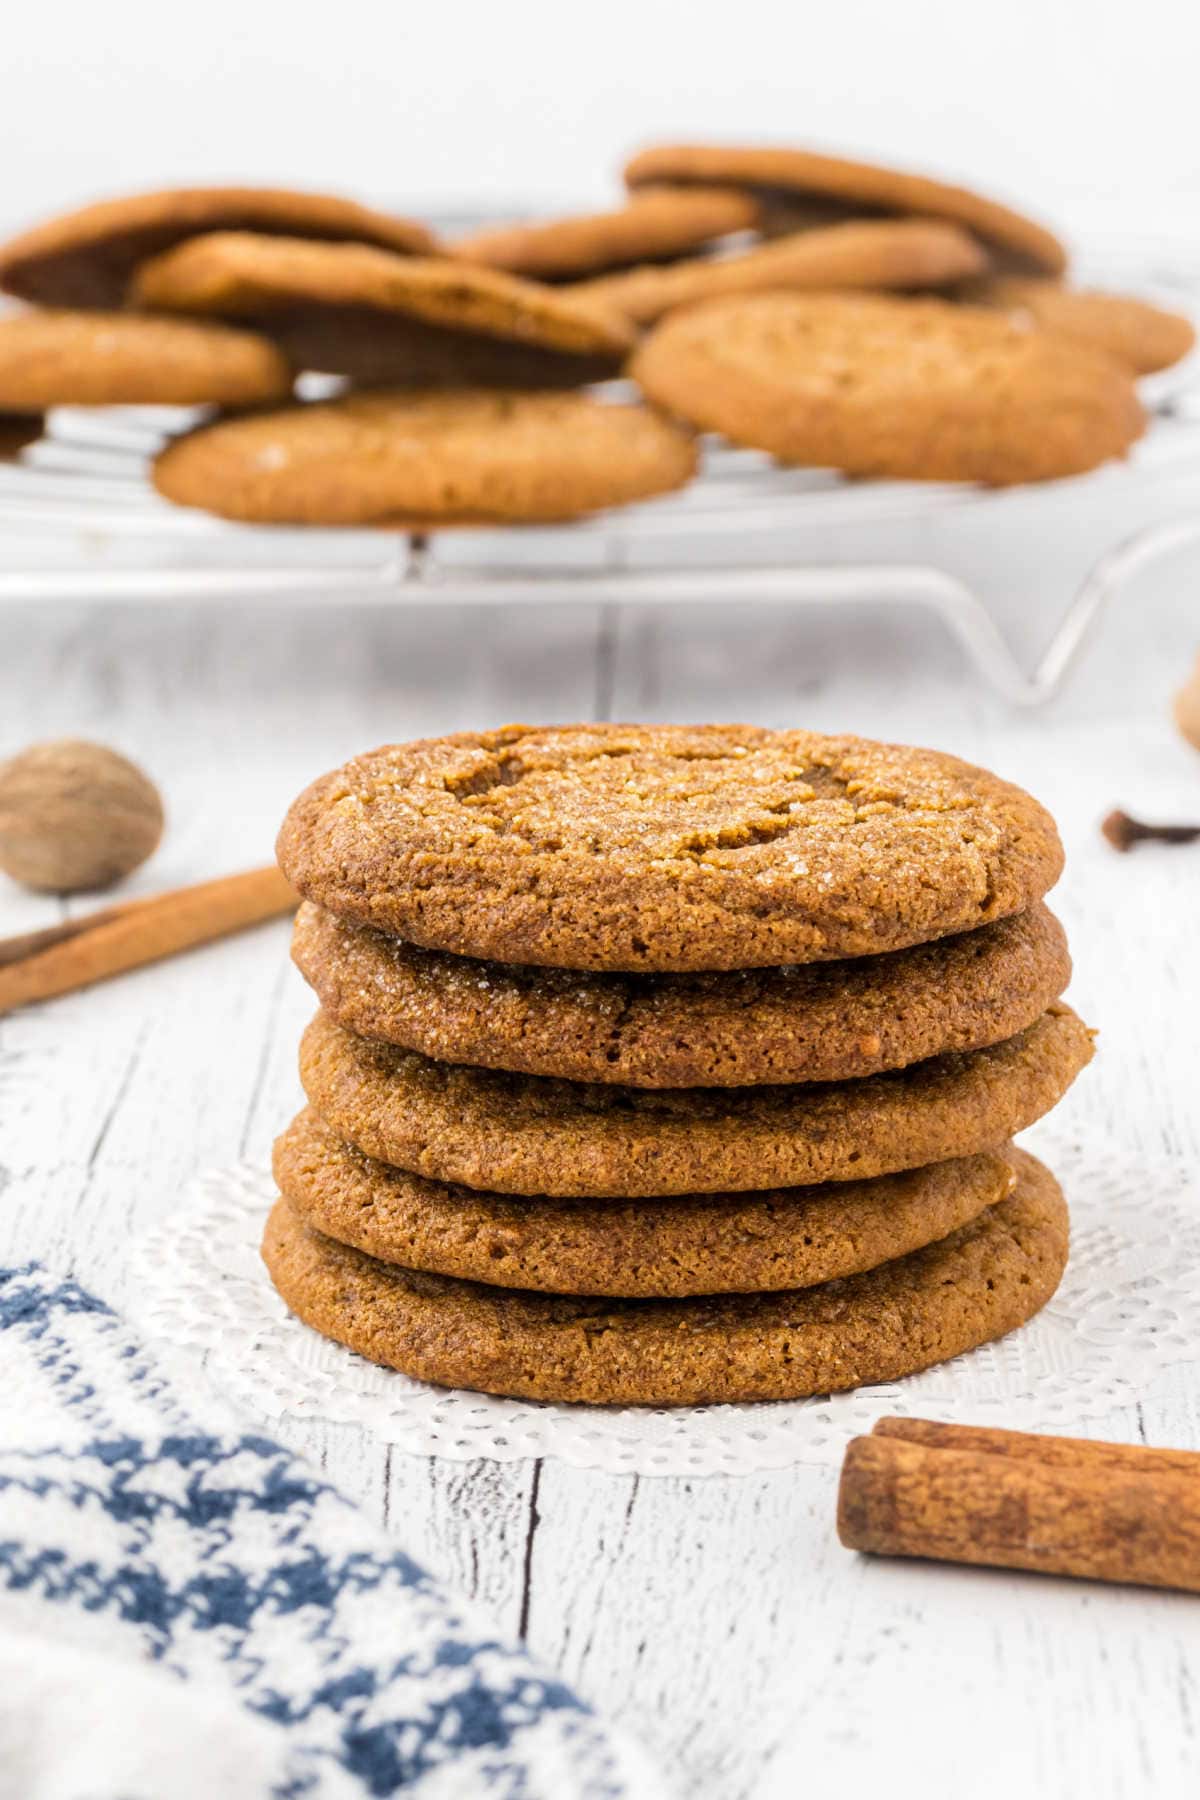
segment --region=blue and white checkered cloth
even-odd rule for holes
[[[573,1692],[457,1602],[288,1449],[253,1431],[189,1378],[172,1382],[102,1301],[34,1265],[0,1272],[0,1800],[358,1800],[401,1793],[437,1800],[650,1800],[663,1792],[636,1750],[601,1723]]]

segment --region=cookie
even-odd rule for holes
[[[37,440],[42,434],[44,422],[40,415],[11,412],[0,412],[0,460],[7,460],[16,457],[25,446]]]
[[[453,260],[403,256],[362,244],[333,244],[241,233],[218,233],[193,239],[139,267],[133,285],[134,302],[150,309],[265,321],[298,308],[353,307],[574,355],[610,357],[617,368],[633,342],[632,329],[622,317],[553,289],[505,273]]]
[[[653,401],[694,425],[771,454],[784,463],[835,468],[855,475],[1007,485],[1072,476],[1123,454],[1144,430],[1145,418],[1131,376],[1109,357],[1055,333],[1028,328],[994,311],[933,299],[769,293],[713,302],[668,317],[638,349],[630,372]]]
[[[1066,288],[1050,280],[995,276],[965,285],[959,297],[973,304],[997,308],[1017,320],[1056,332],[1109,354],[1141,376],[1153,373],[1178,363],[1195,345],[1195,332],[1189,319],[1132,296]]]
[[[296,368],[343,376],[358,386],[426,390],[474,387],[511,390],[568,389],[612,379],[620,370],[620,359],[609,353],[577,354],[472,332],[451,329],[397,314],[389,315],[363,307],[310,307],[272,314],[262,321],[264,330]]]
[[[1091,1035],[1071,1009],[1056,1002],[1035,1025],[994,1047],[940,1057],[854,1082],[731,1089],[649,1090],[579,1083],[443,1064],[397,1048],[353,1037],[321,1013],[311,1022],[301,1041],[300,1074],[308,1101],[331,1130],[365,1154],[432,1179],[504,1193],[574,1197],[647,1197],[788,1187],[873,1177],[998,1147],[1054,1106],[1092,1056]]]
[[[676,256],[756,225],[758,209],[751,195],[732,189],[647,187],[630,196],[623,206],[605,212],[534,221],[479,231],[459,239],[450,247],[452,254],[483,265],[542,280],[559,280]]]
[[[436,1060],[576,1080],[656,1088],[819,1082],[859,1078],[952,1050],[970,1050],[1001,1041],[1033,1023],[1068,984],[1071,967],[1063,929],[1042,904],[1009,920],[910,949],[853,961],[691,975],[595,974],[486,962],[419,948],[304,903],[296,916],[291,955],[330,1017],[354,1034],[397,1044]]]
[[[281,351],[267,340],[248,332],[206,322],[72,311],[39,310],[0,317],[0,408],[33,411],[68,405],[150,404],[244,406],[285,398],[292,389],[293,371]]]
[[[275,189],[237,187],[176,189],[103,200],[41,223],[0,246],[0,289],[40,304],[61,307],[115,309],[124,303],[131,274],[139,263],[198,233],[234,230],[376,245],[396,252],[428,255],[436,249],[436,239],[417,222],[376,211],[340,197]]]
[[[307,1110],[276,1140],[274,1177],[293,1211],[319,1232],[387,1262],[500,1286],[566,1294],[660,1297],[800,1288],[870,1269],[944,1237],[1009,1195],[1015,1179],[1004,1154],[987,1153],[880,1178],[740,1196],[700,1195],[655,1202],[512,1197],[433,1182],[365,1157],[336,1138]]]
[[[950,756],[859,739],[741,726],[513,726],[380,748],[317,780],[292,804],[276,846],[285,873],[304,896],[347,918],[398,934],[423,947],[500,961],[597,970],[739,969],[876,954],[973,928],[1024,910],[1049,889],[1061,871],[1062,849],[1050,816],[1022,790]]]
[[[917,174],[799,149],[718,145],[661,145],[643,150],[628,163],[624,178],[633,189],[648,183],[693,183],[729,185],[800,198],[807,202],[830,202],[858,213],[868,211],[946,219],[969,229],[997,254],[1014,266],[1056,273],[1066,268],[1065,246],[1045,227],[1002,204],[971,191]]]
[[[873,220],[841,223],[788,236],[736,256],[690,260],[661,267],[645,267],[574,284],[568,291],[577,297],[618,311],[638,324],[649,324],[674,309],[709,299],[743,293],[786,290],[913,289],[940,287],[966,279],[987,265],[984,254],[970,234],[953,225],[923,220]]]
[[[297,1318],[368,1359],[429,1382],[537,1400],[662,1405],[793,1399],[897,1380],[1004,1335],[1034,1316],[1053,1295],[1066,1264],[1069,1228],[1065,1202],[1051,1173],[1027,1154],[1012,1152],[1019,1180],[1015,1193],[945,1239],[865,1274],[791,1292],[672,1300],[600,1300],[511,1291],[385,1264],[316,1233],[281,1199],[267,1220],[262,1253],[274,1285]]]
[[[342,525],[415,522],[555,521],[638,500],[682,486],[696,470],[696,450],[688,432],[637,403],[610,404],[586,395],[463,391],[428,394],[364,393],[204,427],[170,444],[153,463],[153,483],[166,498],[237,520]]]

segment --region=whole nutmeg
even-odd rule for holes
[[[58,739],[31,746],[0,766],[0,867],[14,879],[38,891],[67,892],[108,887],[139,866],[157,846],[163,829],[163,808],[157,789],[144,773],[124,757],[102,745],[75,739]]]
[[[1175,720],[1181,735],[1200,751],[1200,657],[1195,666],[1188,680],[1176,693],[1173,707]]]

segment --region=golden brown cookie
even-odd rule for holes
[[[301,1042],[300,1072],[307,1099],[332,1131],[370,1156],[436,1180],[505,1193],[578,1197],[653,1197],[710,1192],[738,1192],[867,1178],[996,1148],[1055,1106],[1092,1054],[1091,1034],[1070,1009],[1056,1002],[1034,1026],[997,1046],[937,1058],[854,1082],[731,1089],[651,1090],[578,1083],[438,1063],[392,1046],[356,1038],[319,1013]]]
[[[1018,321],[1051,330],[1108,353],[1140,375],[1153,373],[1179,362],[1195,345],[1195,332],[1189,319],[1132,296],[1089,290],[1074,290],[1045,279],[995,276],[966,284],[958,297],[973,304],[997,308]]]
[[[465,260],[541,280],[563,280],[595,272],[674,257],[729,235],[754,228],[759,211],[752,197],[735,189],[665,188],[646,187],[631,195],[623,206],[604,212],[533,221],[478,231],[450,245],[451,252]]]
[[[154,484],[167,499],[245,521],[349,525],[393,522],[554,521],[650,497],[683,485],[696,470],[696,450],[688,432],[637,403],[608,403],[586,395],[463,390],[431,394],[367,393],[203,427],[169,445],[153,465]]]
[[[850,961],[704,974],[597,974],[497,963],[425,950],[305,903],[296,915],[292,957],[330,1016],[354,1034],[397,1044],[437,1060],[533,1074],[652,1088],[819,1082],[859,1078],[943,1053],[995,1044],[1032,1024],[1068,984],[1071,966],[1063,929],[1042,904],[1009,920],[902,951]]]
[[[876,954],[986,924],[1026,909],[1052,886],[1061,871],[1062,850],[1050,816],[1023,791],[951,756],[861,739],[736,725],[650,726],[601,724],[536,728],[519,725],[380,748],[317,780],[292,804],[276,845],[284,872],[304,896],[347,918],[395,933],[425,947],[494,960],[596,970],[742,969]]]
[[[340,197],[275,189],[234,187],[179,189],[139,194],[92,203],[76,211],[42,222],[0,246],[0,289],[48,306],[112,309],[124,304],[129,280],[137,264],[196,234],[238,229],[330,241],[344,240],[379,246],[396,252],[429,255],[437,243],[425,228],[411,220],[381,213]]]
[[[773,293],[708,303],[667,318],[635,353],[630,372],[652,399],[682,419],[793,464],[835,468],[857,475],[1009,485],[1075,475],[1123,454],[1144,430],[1145,418],[1131,376],[1109,357],[1055,333],[1025,327],[996,312],[934,299]]]
[[[276,1182],[292,1209],[317,1231],[387,1262],[495,1285],[564,1294],[659,1297],[799,1288],[861,1272],[946,1236],[1010,1194],[1016,1178],[1003,1153],[987,1153],[878,1178],[738,1196],[700,1194],[657,1202],[511,1197],[433,1182],[365,1157],[340,1141],[307,1109],[276,1142],[273,1159]]]
[[[267,1221],[262,1250],[272,1281],[292,1311],[314,1329],[376,1362],[429,1382],[533,1399],[627,1405],[667,1405],[790,1399],[897,1380],[1002,1336],[1033,1317],[1053,1295],[1067,1261],[1069,1228],[1066,1206],[1052,1174],[1027,1154],[1012,1152],[1019,1179],[1015,1193],[941,1241],[868,1273],[792,1292],[674,1300],[603,1301],[513,1291],[407,1270],[372,1259],[313,1231],[280,1199]]]
[[[245,406],[285,398],[292,389],[293,371],[281,351],[269,341],[249,332],[207,322],[76,311],[37,310],[0,317],[0,407],[30,412],[65,405],[147,404]]]
[[[966,189],[917,174],[800,149],[719,145],[661,145],[642,150],[627,165],[624,175],[629,186],[680,182],[739,186],[820,203],[829,201],[857,212],[876,211],[943,218],[966,227],[1012,264],[1055,273],[1066,267],[1066,252],[1060,241],[1043,226],[997,202]]]
[[[298,309],[354,307],[575,355],[612,357],[615,368],[630,348],[634,335],[625,319],[541,284],[455,260],[403,256],[362,244],[330,244],[242,233],[220,233],[193,239],[139,267],[133,287],[134,301],[151,309],[259,320]]]
[[[567,291],[579,298],[619,311],[638,324],[649,324],[677,308],[709,299],[745,293],[796,290],[911,289],[941,287],[967,278],[985,267],[986,259],[975,240],[958,226],[916,219],[852,221],[794,234],[736,256],[683,261],[669,266],[640,268],[574,284]]]
[[[44,422],[40,415],[14,412],[0,412],[0,460],[7,460],[16,457],[25,446],[35,441],[41,436]]]

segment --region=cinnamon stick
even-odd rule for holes
[[[99,910],[90,914],[65,920],[55,925],[16,935],[0,940],[0,967],[22,960],[38,952],[75,937],[101,923],[120,916],[145,902],[134,901]]]
[[[67,993],[292,911],[299,901],[279,870],[272,866],[179,889],[97,913],[89,920],[67,922],[73,929],[49,928],[56,940],[7,962],[0,953],[0,1014],[31,1003]]]
[[[1097,1471],[1157,1472],[1189,1475],[1200,1484],[1200,1452],[974,1426],[896,1416],[880,1418],[873,1427],[873,1436],[901,1439],[935,1448],[970,1449],[1055,1467],[1076,1468],[1086,1466]]]
[[[880,1421],[873,1435],[852,1440],[844,1460],[838,1502],[838,1533],[843,1544],[852,1549],[1200,1592],[1200,1454],[896,1419]]]

